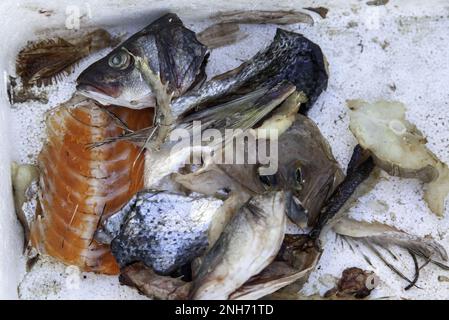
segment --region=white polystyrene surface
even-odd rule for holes
[[[181,16],[189,27],[199,32],[208,23],[199,21],[218,10],[251,8],[266,9],[294,9],[322,5],[330,9],[326,20],[314,14],[315,26],[295,25],[287,28],[304,34],[321,46],[330,64],[330,77],[328,90],[320,97],[310,114],[331,144],[334,153],[342,167],[346,166],[356,141],[349,131],[345,100],[359,98],[368,100],[383,99],[399,100],[408,106],[407,117],[427,136],[429,148],[449,164],[449,115],[448,111],[449,84],[449,4],[445,1],[392,0],[385,6],[377,7],[367,6],[364,1],[214,1],[201,0],[181,1],[116,0],[112,1],[97,1],[90,5],[91,18],[88,13],[82,21],[82,27],[101,25],[120,31],[132,31],[144,25],[167,8]],[[17,280],[20,275],[21,234],[13,215],[9,179],[9,163],[8,142],[13,141],[12,158],[24,162],[34,161],[43,137],[43,113],[71,95],[74,89],[73,82],[78,72],[100,55],[83,62],[73,75],[53,88],[48,105],[29,103],[15,106],[11,116],[12,129],[7,131],[9,105],[3,99],[0,111],[0,190],[3,196],[0,206],[0,297],[15,297]],[[351,215],[359,219],[385,222],[420,236],[431,235],[449,250],[449,217],[438,218],[431,214],[422,199],[422,185],[416,181],[385,177],[370,194],[360,199],[358,205],[351,210]],[[304,289],[304,294],[323,293],[332,286],[343,269],[354,266],[373,270],[382,278],[379,287],[372,292],[372,297],[415,298],[432,298],[441,299],[449,297],[449,283],[437,281],[439,275],[449,276],[449,272],[429,266],[423,270],[418,284],[422,289],[402,290],[407,285],[367,251],[362,249],[370,258],[374,267],[367,264],[360,253],[352,251],[329,231],[323,256]],[[0,66],[12,74],[14,57],[18,49],[28,40],[36,37],[35,31],[61,27],[64,20],[66,5],[80,4],[82,12],[86,10],[85,1],[71,1],[49,3],[45,1],[1,1],[0,12],[8,12],[8,16],[1,20],[2,30],[0,37],[3,49],[0,55]],[[91,274],[77,286],[67,285],[66,267],[54,262],[43,263],[37,265],[23,280],[20,286],[20,297],[25,298],[105,298],[118,299],[138,297],[132,289],[120,287],[115,277],[98,276]],[[209,75],[225,71],[236,66],[269,43],[275,32],[275,26],[246,26],[241,28],[251,36],[238,44],[213,51],[208,68]],[[413,274],[413,265],[407,254],[402,253],[402,262],[394,262],[411,278]],[[55,10],[50,18],[37,13],[38,9]],[[43,37],[60,29],[38,33]]]

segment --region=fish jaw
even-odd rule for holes
[[[242,207],[231,220],[215,244],[206,255],[194,281],[191,293],[191,299],[226,299],[250,278],[259,273],[274,260],[282,244],[286,228],[285,207],[285,196],[283,192],[272,192],[267,194],[253,197],[247,206]]]
[[[146,108],[151,108],[156,106],[155,97],[150,93],[147,94],[138,99],[129,100],[121,96],[114,97],[98,90],[91,86],[87,85],[81,85],[77,87],[78,92],[84,96],[92,99],[104,106],[111,105],[120,106],[138,110]]]

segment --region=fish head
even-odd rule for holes
[[[135,62],[130,52],[135,55],[142,55],[139,49],[128,45],[122,45],[114,50],[105,57],[94,63],[81,73],[77,80],[77,89],[80,93],[105,105],[118,105],[138,109],[146,107],[154,107],[155,103],[155,99],[149,86],[143,79],[139,71],[135,66]]]
[[[278,170],[275,175],[263,178],[264,183],[271,188],[282,189],[286,191],[287,209],[288,216],[297,224],[302,226],[306,219],[309,224],[318,214],[325,201],[332,193],[344,177],[343,173],[333,156],[331,151],[326,141],[315,124],[310,119],[298,114],[297,119],[291,127],[279,138],[278,147],[282,152],[282,156],[278,160]]]
[[[167,86],[167,91],[177,97],[206,78],[204,68],[207,60],[206,47],[197,40],[194,32],[184,27],[182,22],[175,14],[166,14],[132,36],[103,58],[94,63],[81,73],[77,80],[77,90],[84,95],[103,104],[112,104],[137,109],[155,106],[155,98],[151,88],[142,75],[136,65],[134,57],[138,57],[146,60],[152,72],[159,76],[160,81]]]

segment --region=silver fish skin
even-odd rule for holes
[[[242,207],[235,215],[226,227],[213,247],[208,251],[194,280],[190,297],[194,299],[226,299],[250,278],[259,273],[274,260],[281,246],[284,236],[286,224],[285,207],[284,203],[285,197],[283,192],[274,192],[253,197],[246,206]]]
[[[104,221],[95,238],[100,242],[111,243],[111,251],[121,267],[140,261],[153,268],[156,273],[167,276],[178,268],[204,253],[209,244],[208,239],[209,229],[216,214],[219,214],[223,201],[215,198],[198,195],[188,196],[166,192],[146,190],[140,192],[122,209]]]
[[[168,86],[168,90],[174,97],[178,97],[190,88],[205,80],[205,66],[207,59],[207,48],[198,41],[194,32],[186,28],[176,14],[169,13],[156,20],[121,44],[105,57],[95,62],[80,74],[77,80],[77,90],[84,95],[106,105],[111,104],[137,109],[155,106],[155,97],[150,87],[142,77],[140,71],[136,68],[134,56],[138,56],[147,60],[153,72],[159,75],[160,81]]]
[[[228,100],[236,97],[264,86],[272,86],[283,81],[288,81],[295,85],[298,92],[304,92],[308,99],[308,103],[301,109],[301,113],[306,113],[316,100],[323,90],[327,88],[328,77],[327,62],[319,46],[300,34],[278,28],[274,39],[268,47],[258,53],[252,58],[236,68],[207,81],[200,89],[190,91],[186,94],[174,100],[172,104],[172,113],[176,117],[193,109],[200,109],[212,105],[216,105],[218,101]]]

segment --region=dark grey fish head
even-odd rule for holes
[[[77,80],[77,91],[104,104],[112,104],[137,109],[154,106],[155,100],[151,89],[144,80],[136,66],[132,55],[146,58],[153,72],[159,74],[162,82],[168,84],[168,90],[172,92],[176,98],[205,77],[204,72],[204,65],[206,61],[206,47],[197,40],[194,32],[184,27],[182,21],[174,14],[166,14],[132,36],[116,48],[105,57],[94,63],[81,73]]]
[[[342,180],[344,175],[339,165],[333,156],[329,146],[316,125],[311,120],[304,116],[298,115],[294,124],[285,133],[281,135],[278,141],[278,147],[281,155],[278,160],[278,170],[276,174],[272,176],[262,178],[265,184],[271,187],[286,190],[287,206],[287,214],[295,223],[300,224],[305,220],[309,221],[317,216],[326,199],[330,196],[335,189]]]

